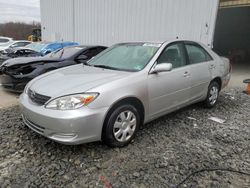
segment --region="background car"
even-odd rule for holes
[[[6,49],[4,53],[0,54],[0,65],[5,61],[8,59],[19,57],[29,57],[44,56],[50,53],[59,49],[61,49],[67,46],[72,46],[79,45],[78,43],[74,42],[34,42],[36,43],[32,43],[24,47]]]
[[[26,45],[26,49],[35,50],[33,51],[38,52],[39,55],[42,56],[46,55],[50,53],[59,49],[61,49],[68,46],[72,46],[79,45],[78,43],[74,42],[39,42],[37,43],[33,43],[27,46]]]
[[[5,50],[3,51],[5,52],[0,52],[0,65],[5,61],[9,59],[20,57],[35,57],[40,56],[42,55],[38,52],[31,49],[26,48],[22,47],[18,47],[20,48],[9,48]]]
[[[0,36],[0,45],[8,43],[12,41],[13,39],[8,37],[4,37]]]
[[[0,55],[1,53],[4,54],[5,50],[9,48],[14,48],[28,46],[26,45],[31,44],[31,41],[23,40],[18,40],[14,41],[11,41],[7,43],[0,45]]]
[[[26,57],[10,59],[4,62],[0,69],[0,75],[2,86],[7,89],[18,92],[22,92],[26,84],[32,79],[44,73],[60,68],[72,65],[79,63],[84,63],[93,57],[107,48],[103,46],[72,46],[66,47],[58,50],[47,55],[42,57]]]
[[[203,44],[191,41],[173,40],[161,43],[125,43],[116,45],[106,50],[83,65],[75,65],[51,72],[40,76],[29,83],[20,98],[24,123],[33,130],[42,135],[58,142],[66,144],[79,144],[101,140],[111,147],[120,147],[125,146],[131,142],[142,124],[149,122],[159,117],[188,105],[199,102],[203,102],[206,107],[211,108],[215,106],[218,100],[219,93],[229,82],[231,73],[230,64],[228,59],[220,57]]]

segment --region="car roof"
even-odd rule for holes
[[[28,42],[33,43],[31,41],[25,40],[14,40],[11,42]]]
[[[83,48],[92,48],[99,47],[108,48],[106,46],[98,45],[75,45],[71,46],[67,46],[63,48],[72,48],[76,47]]]
[[[158,44],[162,44],[165,42],[153,41],[134,41],[132,42],[125,42],[119,43],[117,43],[122,45],[123,44],[141,44],[145,43]]]
[[[67,43],[65,44],[70,43],[76,43],[78,42],[66,41],[57,41],[53,42],[47,41],[40,41],[42,42],[37,42],[35,43],[46,44],[56,44],[60,43],[64,44]]]
[[[179,42],[183,41],[192,42],[200,44],[200,42],[193,40],[184,38],[182,39],[170,38],[165,40],[159,41],[141,41],[129,42],[117,43],[121,45],[124,44],[138,44],[136,43],[141,44],[145,43],[152,44],[157,44],[161,45],[167,43],[178,42],[179,40]]]

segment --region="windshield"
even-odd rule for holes
[[[53,58],[57,58],[66,59],[71,57],[85,48],[86,47],[79,47],[75,46],[77,47],[68,47],[61,49],[58,50],[47,55],[45,56],[48,57]]]
[[[40,51],[48,45],[49,44],[39,43],[32,43],[24,47],[27,48],[28,48],[32,50],[38,52],[42,52]]]
[[[99,67],[112,69],[116,70],[133,71],[139,71],[143,69],[148,63],[154,55],[161,45],[162,44],[144,43],[131,43],[129,44],[119,44],[112,47],[105,51],[88,62],[89,65]]]

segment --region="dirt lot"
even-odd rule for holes
[[[250,187],[250,97],[237,90],[233,89],[223,92],[217,107],[211,110],[205,109],[200,105],[194,105],[172,114],[163,117],[142,127],[133,143],[123,149],[112,149],[107,147],[100,142],[76,146],[65,146],[46,139],[27,128],[20,119],[20,112],[17,106],[0,110],[0,187],[142,187]],[[224,125],[207,119],[212,116],[226,120]]]
[[[17,105],[18,98],[18,94],[7,92],[1,87],[1,84],[0,87],[0,109],[15,105]]]

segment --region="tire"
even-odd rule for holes
[[[120,106],[116,108],[110,113],[109,114],[106,121],[106,124],[104,125],[102,139],[105,144],[111,147],[122,147],[126,146],[134,139],[135,135],[138,130],[141,120],[138,111],[134,106],[125,104]]]
[[[219,84],[215,81],[211,82],[208,88],[208,91],[206,99],[204,102],[205,107],[208,108],[212,108],[217,104],[220,90],[220,88]]]

